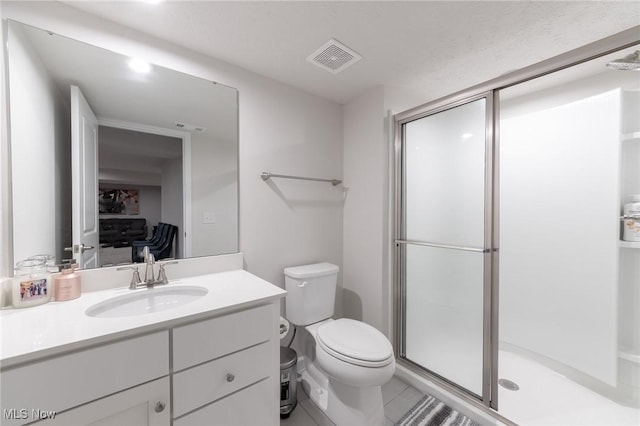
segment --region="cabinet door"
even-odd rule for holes
[[[0,372],[0,380],[2,384],[0,396],[0,406],[4,408],[27,409],[24,416],[3,417],[0,421],[5,426],[27,424],[36,419],[32,409],[62,413],[72,408],[161,377],[169,375],[169,339],[167,330],[86,349]]]
[[[81,425],[104,426],[170,426],[170,391],[169,378],[165,377],[115,394],[64,412],[56,415],[52,418],[44,419],[39,423],[48,425]]]

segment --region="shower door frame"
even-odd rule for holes
[[[393,280],[392,288],[393,304],[393,342],[398,364],[429,380],[474,406],[507,424],[516,425],[498,413],[498,354],[499,248],[499,115],[500,109],[499,94],[501,90],[614,52],[640,43],[640,25],[546,60],[397,114],[393,115],[393,156],[393,166],[395,170],[390,174],[394,194],[391,221],[393,252],[391,257]],[[403,206],[404,175],[403,166],[403,124],[485,97],[487,101],[487,115],[492,117],[491,122],[486,123],[486,147],[491,147],[492,153],[485,152],[485,165],[492,170],[488,181],[489,170],[485,170],[485,183],[491,184],[489,188],[485,187],[485,208],[485,226],[489,226],[491,239],[485,238],[485,249],[490,248],[488,266],[485,258],[483,310],[483,394],[480,398],[468,391],[408,360],[404,356],[405,335],[404,330],[404,297],[405,293],[404,272],[405,252]],[[485,237],[488,231],[485,227]]]
[[[406,115],[396,115],[394,131],[395,135],[395,235],[394,239],[395,251],[395,269],[397,284],[397,302],[396,329],[394,346],[397,357],[408,365],[418,369],[422,368],[441,384],[457,392],[462,392],[473,398],[479,398],[487,406],[491,406],[492,383],[496,381],[491,378],[492,372],[497,371],[497,353],[493,353],[492,341],[497,337],[497,317],[493,319],[493,312],[488,308],[494,305],[491,301],[497,289],[497,267],[498,263],[497,230],[494,226],[497,212],[494,190],[497,186],[497,170],[494,166],[497,162],[497,137],[495,133],[497,94],[495,89],[447,103],[445,98],[441,104],[428,104],[420,111]],[[405,157],[403,146],[405,124],[471,103],[485,98],[484,179],[484,235],[482,248],[450,246],[418,241],[406,240],[406,221],[403,213],[406,209],[406,187],[404,167]],[[483,348],[482,395],[478,395],[431,371],[425,366],[421,366],[406,358],[405,320],[406,312],[406,286],[405,273],[407,245],[418,245],[457,250],[479,252],[483,254]]]

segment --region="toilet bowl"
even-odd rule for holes
[[[350,319],[332,319],[338,268],[333,264],[321,263],[285,269],[287,295],[286,300],[287,319],[295,325],[304,327],[307,338],[305,349],[304,362],[299,363],[301,369],[302,387],[316,405],[338,426],[355,426],[362,425],[381,426],[385,424],[381,386],[393,376],[395,369],[395,359],[391,343],[381,332],[366,323]]]
[[[390,379],[395,369],[395,360],[391,344],[383,334],[373,327],[363,322],[343,318],[322,323],[316,330],[316,358],[319,364],[328,375],[338,381],[348,385],[361,387],[372,386],[379,386]]]
[[[347,425],[352,426],[365,425],[379,426],[385,424],[381,386],[393,376],[395,369],[395,360],[391,345],[386,337],[375,328],[365,323],[349,319],[330,319],[305,327],[311,341],[307,346],[305,363],[306,367],[302,373],[302,386],[314,403],[338,426]]]

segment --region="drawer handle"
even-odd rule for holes
[[[158,401],[155,406],[155,412],[158,413],[162,412],[165,408],[165,403],[161,401]]]
[[[235,377],[232,373],[227,373],[226,376],[226,381],[229,382],[229,383],[234,381]]]

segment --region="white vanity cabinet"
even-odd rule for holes
[[[20,425],[29,423],[51,412],[57,413],[52,419],[42,421],[53,424],[57,416],[61,424],[90,424],[102,418],[106,419],[132,407],[118,404],[99,403],[101,398],[136,386],[169,375],[169,332],[165,330],[137,337],[105,344],[4,370],[0,374],[1,388],[2,425]],[[166,405],[170,403],[168,381],[164,381],[164,386],[160,385],[149,388],[144,388],[135,392],[137,400],[147,399],[153,404],[160,402]],[[87,409],[70,410],[96,400],[91,405],[103,407],[95,419],[96,412]],[[74,418],[73,422],[68,423],[63,420],[67,416]],[[166,418],[165,424],[169,424],[169,414],[160,417]],[[147,424],[159,424],[155,421]]]
[[[173,409],[174,425],[279,425],[279,407],[276,390],[279,367],[279,344],[276,340],[276,313],[272,304],[254,308],[173,329]]]
[[[245,306],[234,311],[227,308],[224,314],[199,315],[194,319],[185,318],[158,324],[158,330],[146,330],[139,335],[114,341],[107,339],[86,349],[80,349],[57,356],[27,362],[4,369],[0,372],[1,388],[2,425],[22,425],[38,420],[35,409],[44,415],[56,411],[54,418],[41,419],[41,424],[60,425],[256,425],[279,425],[278,379],[279,375],[279,341],[277,328],[280,305],[276,302]]]
[[[224,269],[214,272],[177,279],[169,285],[174,288],[201,287],[207,291],[195,300],[168,308],[103,318],[87,315],[87,311],[106,301],[121,301],[124,295],[134,294],[124,286],[83,293],[81,297],[67,302],[54,302],[28,309],[0,310],[0,424],[10,426],[32,423],[40,420],[32,414],[38,409],[42,413],[57,412],[53,419],[43,419],[37,424],[66,425],[208,425],[242,425],[279,426],[279,343],[280,299],[286,295],[285,291],[241,269]],[[238,254],[219,258],[216,268],[241,267],[242,256]],[[157,289],[135,290],[152,294]],[[196,261],[181,260],[187,265]]]

